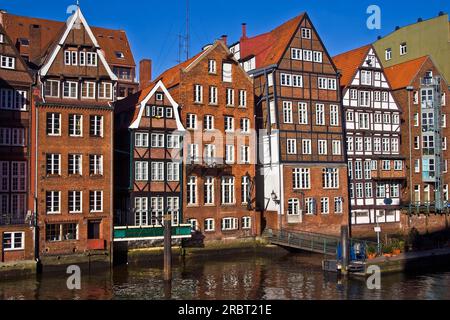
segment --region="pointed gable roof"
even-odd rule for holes
[[[342,87],[347,87],[352,81],[356,73],[358,68],[362,65],[363,61],[373,47],[369,44],[349,51],[338,55],[332,58],[332,59],[338,70],[340,70],[342,76],[340,82]]]
[[[386,68],[385,69],[385,74],[389,81],[393,90],[405,88],[411,85],[414,80],[424,64],[429,59],[429,56],[425,56],[415,59],[402,63]]]
[[[298,16],[288,21],[269,32],[251,38],[245,37],[241,38],[240,43],[240,47],[241,59],[244,60],[249,57],[254,56],[256,57],[256,69],[266,67],[278,63],[281,59],[294,35],[298,28],[306,13],[303,13]]]

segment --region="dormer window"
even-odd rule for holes
[[[392,50],[391,48],[387,48],[385,51],[385,60],[388,61],[392,59]]]
[[[15,58],[13,57],[4,56],[0,56],[0,66],[1,68],[10,69],[14,69],[15,67]]]
[[[125,58],[124,53],[120,51],[116,51],[115,53],[116,57],[120,59],[124,59]]]
[[[25,38],[19,38],[18,41],[19,42],[21,46],[29,46],[29,39]]]

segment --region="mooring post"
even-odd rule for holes
[[[171,220],[171,215],[167,213],[164,217],[164,280],[167,281],[171,281],[172,279],[172,243]]]
[[[341,239],[342,259],[342,265],[341,272],[344,274],[348,273],[347,272],[349,260],[348,247],[348,226],[341,226]]]

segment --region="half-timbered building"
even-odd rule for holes
[[[278,229],[285,228],[296,230],[335,234],[339,234],[342,226],[348,226],[347,169],[344,146],[343,117],[339,87],[339,75],[318,33],[307,14],[303,13],[269,32],[248,38],[245,23],[240,41],[231,46],[231,50],[254,81],[256,122],[259,133],[258,205],[259,209],[264,212],[267,227]]]
[[[183,137],[185,130],[180,120],[178,105],[167,90],[162,81],[158,81],[139,92],[120,101],[115,106],[115,158],[116,226],[162,226],[162,220],[165,213],[170,213],[172,217],[172,226],[179,225],[182,220],[182,192],[183,188],[182,163],[182,149]]]
[[[0,23],[0,262],[9,262],[17,260],[30,260],[34,259],[33,244],[32,219],[31,214],[32,206],[28,203],[30,162],[30,125],[31,119],[30,115],[33,78],[29,72],[26,63],[19,54],[6,31]]]
[[[346,134],[348,161],[348,170],[350,182],[351,220],[352,225],[391,223],[399,222],[401,210],[401,191],[406,178],[405,158],[400,149],[401,139],[401,110],[393,96],[391,87],[378,57],[374,49],[370,44],[336,56],[333,60],[342,75],[341,82],[346,124]]]

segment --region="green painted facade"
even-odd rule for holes
[[[450,81],[450,26],[448,13],[437,17],[403,27],[397,30],[377,41],[373,44],[382,62],[384,67],[388,67],[424,56],[430,55],[440,71],[444,76],[447,81]],[[405,42],[407,46],[407,54],[400,56],[400,45]],[[385,50],[390,47],[392,51],[392,60],[386,60]]]
[[[164,237],[164,227],[150,226],[148,227],[114,227],[114,240],[117,241],[129,239],[156,239],[160,239]],[[191,238],[191,227],[190,223],[185,225],[180,225],[172,228],[172,236],[180,238]]]

